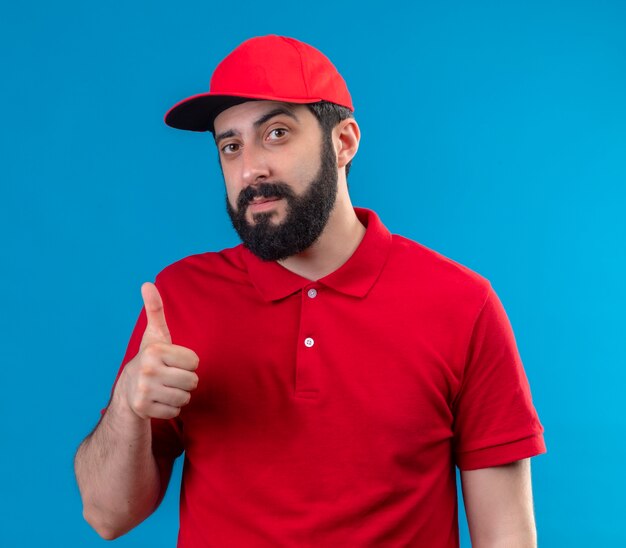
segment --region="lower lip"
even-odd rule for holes
[[[280,200],[281,199],[274,199],[276,200],[271,200],[259,203],[252,203],[248,205],[249,210],[253,213],[257,213],[267,211],[275,207]]]

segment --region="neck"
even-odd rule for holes
[[[365,233],[365,228],[358,219],[349,199],[342,199],[338,197],[328,222],[319,238],[311,247],[300,253],[279,262],[283,267],[309,280],[318,280],[338,269],[350,258],[359,245]]]

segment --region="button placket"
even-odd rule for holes
[[[295,396],[312,400],[319,396],[319,354],[317,346],[319,342],[316,335],[317,330],[319,305],[318,300],[319,292],[317,288],[309,286],[302,289],[299,340],[296,359],[295,386]]]

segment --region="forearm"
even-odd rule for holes
[[[103,538],[112,539],[126,533],[152,513],[158,504],[162,492],[159,470],[152,452],[150,421],[136,416],[121,401],[113,401],[97,428],[79,447],[75,460],[75,468],[78,485],[82,496],[84,517]]]

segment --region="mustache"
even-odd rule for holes
[[[253,199],[258,197],[267,198],[289,198],[294,196],[294,192],[292,190],[286,183],[280,182],[273,183],[263,183],[256,185],[247,187],[240,192],[237,201],[237,209],[241,211],[248,206]]]

